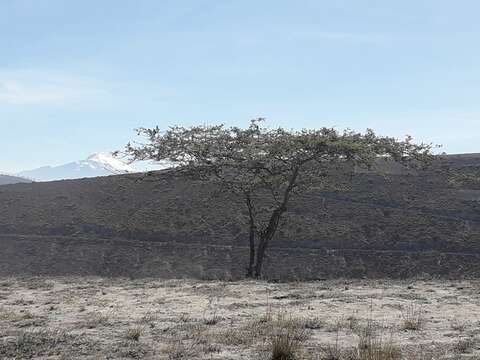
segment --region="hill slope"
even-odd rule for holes
[[[26,178],[8,175],[6,175],[0,174],[0,185],[7,185],[19,183],[28,183],[32,181],[27,179]]]
[[[15,185],[0,190],[0,240],[6,250],[0,253],[0,273],[29,272],[52,274],[81,274],[180,277],[239,277],[243,275],[248,248],[242,204],[232,197],[211,197],[211,184],[182,179],[171,170],[146,174],[136,174],[90,179]],[[407,174],[390,169],[388,177],[373,173],[358,173],[353,179],[352,189],[345,193],[309,193],[295,200],[289,210],[288,220],[274,241],[266,264],[266,275],[276,278],[318,278],[343,276],[362,277],[407,277],[426,273],[445,276],[480,276],[480,187],[452,188],[437,167],[427,172]],[[460,172],[480,171],[480,155],[448,156],[448,165]]]

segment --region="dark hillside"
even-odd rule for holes
[[[179,178],[173,170],[153,173],[113,176],[101,178],[3,186],[0,190],[0,242],[5,250],[0,253],[0,273],[25,272],[56,274],[95,274],[180,277],[185,276],[209,277],[222,276],[238,277],[243,274],[247,249],[243,207],[233,198],[211,198],[211,185]],[[353,187],[345,193],[310,193],[299,198],[290,206],[288,220],[273,243],[265,273],[271,277],[319,278],[340,276],[405,277],[427,273],[444,276],[480,276],[480,188],[472,185],[456,188],[449,183],[440,168],[447,165],[461,173],[480,172],[480,154],[448,156],[442,164],[428,171],[408,174],[389,167],[386,176],[369,172],[360,172],[352,178]]]

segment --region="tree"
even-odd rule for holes
[[[173,127],[163,132],[157,127],[152,129],[138,128],[138,135],[145,137],[147,141],[142,143],[128,143],[125,152],[132,161],[141,160],[169,161],[181,172],[194,178],[207,179],[218,184],[220,189],[234,193],[240,196],[248,213],[249,239],[250,252],[247,273],[248,277],[260,277],[267,248],[274,237],[286,212],[292,196],[314,189],[324,190],[340,188],[336,174],[347,171],[352,172],[357,166],[371,168],[380,159],[398,162],[406,166],[420,166],[428,163],[433,159],[430,144],[414,144],[410,136],[402,141],[389,137],[378,136],[371,129],[362,134],[348,130],[341,132],[331,128],[309,129],[298,131],[280,128],[270,129],[262,126],[263,118],[251,120],[248,128],[218,126]]]

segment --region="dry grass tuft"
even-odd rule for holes
[[[222,319],[221,317],[217,316],[212,316],[214,317],[206,318],[204,320],[204,324],[207,325],[215,325],[219,323]]]
[[[306,329],[313,330],[318,330],[323,328],[327,325],[326,324],[324,320],[317,317],[311,317],[313,318],[308,318],[304,321],[304,325]]]
[[[154,312],[146,312],[148,313],[144,314],[140,320],[140,323],[145,324],[151,325],[151,324],[156,322],[158,319],[158,315]]]
[[[470,338],[466,339],[461,339],[454,343],[452,348],[454,353],[463,354],[467,353],[467,352],[475,346],[476,342],[474,339]]]
[[[421,307],[413,304],[404,309],[402,313],[402,320],[401,329],[409,331],[417,331],[421,329],[424,325],[424,313]]]
[[[273,360],[294,360],[299,359],[303,343],[307,340],[308,336],[303,322],[293,318],[287,318],[281,313],[276,320],[272,321],[271,326],[270,333],[268,336],[270,359]]]
[[[355,360],[398,360],[402,359],[402,354],[400,349],[398,345],[394,343],[392,339],[385,341],[380,337],[368,336],[368,337],[360,339],[358,346],[356,350],[356,355]]]
[[[205,319],[203,321],[205,325],[215,325],[223,319],[218,315],[219,300],[218,296],[210,296],[208,299],[208,304],[207,308],[204,313],[203,319]]]
[[[69,337],[65,332],[58,330],[31,330],[27,331],[20,331],[12,341],[4,342],[2,346],[0,346],[0,358],[13,358],[18,359],[37,358],[41,358],[46,355],[50,356],[61,354],[61,345],[65,344]]]
[[[451,319],[450,322],[450,326],[452,330],[460,332],[464,332],[465,331],[467,327],[467,323],[465,322],[460,321],[457,319]]]
[[[181,341],[176,340],[168,343],[162,352],[167,356],[168,360],[178,360],[189,359],[193,358],[196,353],[192,347],[188,347]]]
[[[126,330],[125,337],[126,339],[132,341],[139,341],[139,340],[142,335],[144,331],[144,328],[139,326],[135,326]]]
[[[344,352],[339,346],[338,342],[338,338],[337,336],[337,340],[334,345],[329,345],[323,348],[321,357],[319,358],[322,360],[343,360],[344,358]]]
[[[361,327],[357,324],[357,335],[360,337],[357,345],[353,352],[348,357],[349,360],[398,360],[402,359],[402,355],[400,347],[393,341],[393,337],[392,333],[388,338],[384,335],[385,327],[377,323],[370,317],[365,325]]]
[[[110,315],[106,313],[92,312],[87,314],[86,319],[83,324],[83,326],[89,329],[93,329],[102,326],[106,326],[110,325]]]

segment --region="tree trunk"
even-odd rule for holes
[[[272,215],[267,228],[261,235],[259,241],[257,252],[257,257],[255,267],[255,278],[260,278],[262,270],[265,254],[268,244],[275,234],[278,227],[278,224],[280,220],[282,215],[287,209],[283,206],[275,210]]]
[[[247,271],[247,278],[253,278],[253,274],[255,261],[255,235],[251,227],[250,231],[249,248],[250,255],[249,258],[249,265]]]
[[[255,224],[254,219],[253,208],[251,203],[251,199],[249,194],[247,194],[246,197],[247,206],[249,211],[249,250],[250,254],[249,259],[249,265],[247,271],[247,278],[253,278],[255,259]]]
[[[292,191],[295,186],[296,181],[299,173],[300,168],[296,167],[293,172],[283,196],[283,200],[279,207],[273,211],[272,215],[266,228],[260,235],[259,243],[257,251],[257,257],[255,267],[255,278],[260,278],[261,276],[264,258],[267,247],[270,241],[276,233],[280,220],[282,216],[286,211],[288,202]]]

